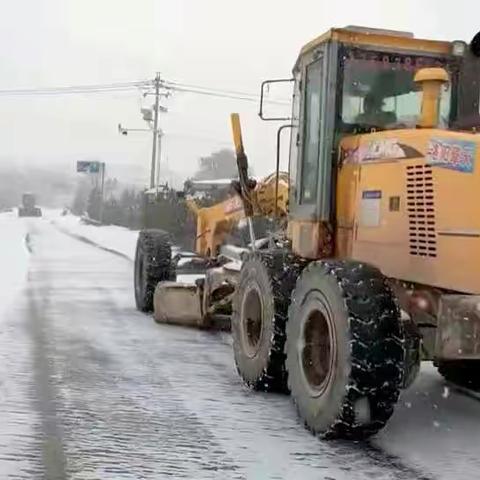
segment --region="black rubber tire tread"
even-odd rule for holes
[[[237,370],[246,385],[255,390],[270,392],[288,393],[285,365],[285,328],[288,317],[288,310],[293,289],[297,278],[307,262],[297,257],[287,250],[264,250],[251,253],[244,259],[242,269],[233,299],[232,330],[232,335],[235,361]],[[238,326],[240,321],[240,314],[245,276],[246,267],[253,263],[259,268],[264,268],[268,274],[269,284],[266,289],[269,296],[273,298],[273,306],[274,314],[271,319],[273,324],[271,329],[273,333],[270,338],[264,338],[263,341],[268,342],[268,356],[263,359],[263,367],[261,373],[253,380],[246,375],[241,361],[242,351],[242,344],[239,338]]]
[[[140,231],[138,236],[135,259],[134,285],[135,291],[135,297],[137,309],[143,312],[149,312],[153,311],[153,297],[155,289],[158,283],[162,281],[175,280],[175,273],[171,256],[171,246],[170,235],[166,232],[154,229],[149,229]],[[143,269],[143,274],[140,276],[140,269]]]
[[[386,423],[392,414],[400,393],[405,372],[405,337],[399,309],[394,295],[382,273],[377,269],[367,264],[354,261],[327,260],[311,262],[301,276],[316,271],[321,275],[332,276],[338,286],[338,294],[345,308],[341,318],[334,318],[335,323],[339,320],[345,320],[349,341],[345,346],[350,358],[350,370],[343,394],[338,406],[338,415],[324,431],[318,431],[304,419],[306,426],[315,434],[319,434],[327,438],[364,439],[378,432]],[[368,397],[370,412],[370,421],[366,424],[356,423],[354,408],[356,401]],[[296,288],[293,293],[289,315],[291,325],[293,321],[293,306],[302,301],[298,298],[297,288],[302,278],[298,279]],[[287,350],[289,342],[294,342],[298,339],[287,337]],[[298,410],[298,402],[292,388],[292,395]],[[290,363],[287,359],[287,370]],[[289,327],[286,335],[290,335]]]
[[[438,372],[448,381],[459,386],[476,391],[480,391],[480,361],[470,360],[464,360],[446,361],[438,361]]]

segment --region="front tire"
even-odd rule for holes
[[[287,328],[286,363],[289,387],[301,418],[309,429],[328,438],[340,437],[354,439],[366,438],[380,430],[391,416],[402,386],[405,358],[404,333],[397,304],[385,278],[378,270],[366,264],[350,261],[317,261],[311,263],[298,279],[292,298]]]
[[[172,263],[170,237],[167,233],[160,230],[149,229],[140,231],[137,241],[134,270],[134,285],[136,306],[138,310],[145,312],[149,312],[153,311],[153,297],[156,286],[161,281],[174,280],[174,275]]]

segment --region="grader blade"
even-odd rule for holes
[[[203,328],[208,328],[206,319],[202,313],[202,308],[201,291],[196,285],[174,282],[159,282],[155,290],[154,297],[154,319],[159,323],[164,323]]]

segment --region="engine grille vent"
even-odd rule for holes
[[[437,257],[437,250],[435,216],[434,188],[432,167],[424,165],[406,166],[407,208],[409,224],[409,247],[411,255],[426,257]]]

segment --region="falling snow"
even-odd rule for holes
[[[445,400],[446,399],[449,397],[450,393],[450,388],[447,386],[445,386],[443,390],[442,396]]]

